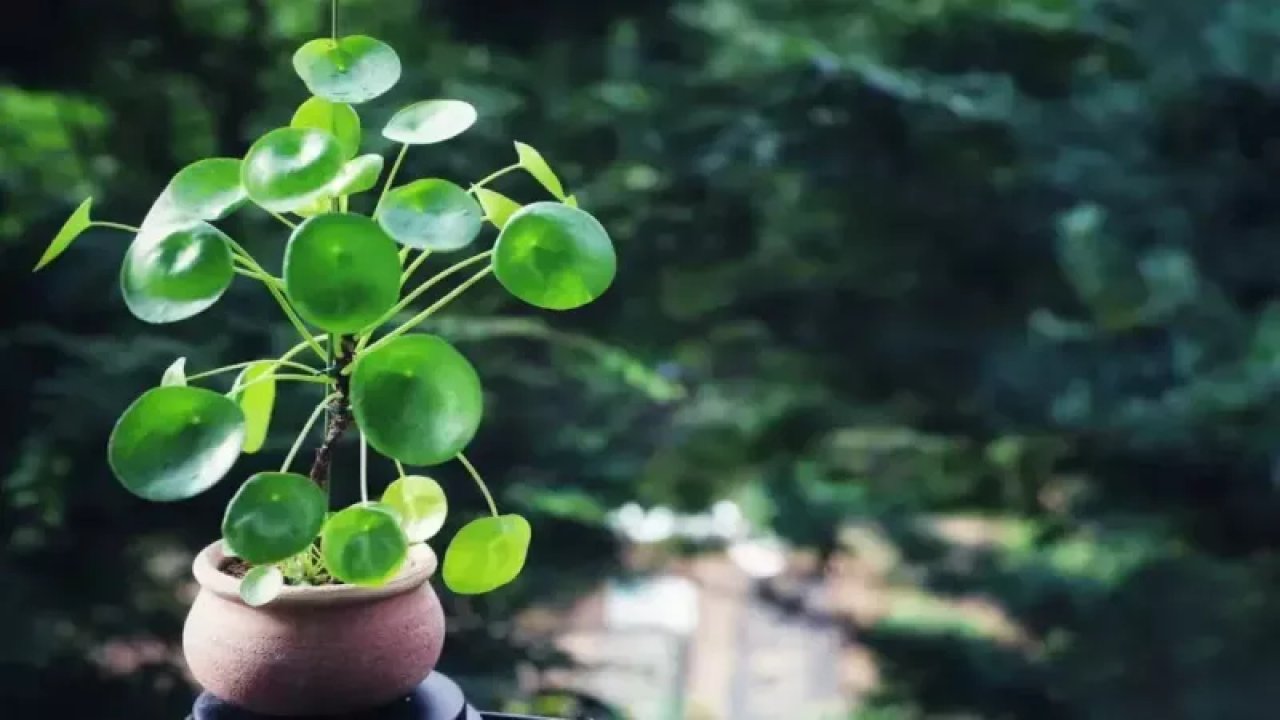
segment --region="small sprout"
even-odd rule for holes
[[[162,377],[161,384],[162,387],[178,386],[186,386],[187,384],[185,369],[186,365],[186,357],[180,357],[167,368]]]
[[[547,190],[558,199],[564,200],[566,196],[562,183],[539,151],[529,145],[519,142],[515,142],[520,166],[533,177]]]
[[[521,205],[502,194],[485,188],[481,187],[474,190],[475,194],[485,213],[485,218],[500,230],[504,227],[512,215],[521,209]]]
[[[38,271],[50,264],[68,249],[71,244],[86,230],[93,224],[90,215],[93,202],[93,197],[85,199],[65,222],[53,240],[42,255],[33,270]]]

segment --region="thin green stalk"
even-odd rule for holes
[[[257,384],[271,380],[290,381],[329,385],[333,381],[325,376],[321,375],[279,374],[272,374],[262,376],[242,385],[232,389],[235,390],[242,390]]]
[[[383,190],[378,199],[372,216],[376,218],[384,201],[391,188],[397,174],[406,156],[409,146],[408,144],[403,144],[393,164],[384,186]]]
[[[368,482],[368,447],[367,440],[364,433],[360,431],[360,490],[362,503],[369,503]]]
[[[493,251],[486,251],[454,265],[442,271],[408,294],[374,323],[371,326],[369,333],[363,336],[357,346],[357,352],[363,350],[371,338],[374,330],[392,319],[410,305],[419,297],[433,287],[454,274],[489,257]]]
[[[280,306],[286,316],[304,340],[321,359],[326,357],[324,349],[315,341],[310,332],[290,304],[279,287],[269,282],[264,282],[264,284]],[[264,276],[271,277],[239,243],[227,237],[228,242],[236,254],[240,255],[243,261],[248,264],[249,268],[256,271]]]
[[[263,361],[257,360],[252,361],[247,361],[221,367],[187,376],[188,382],[214,376],[225,373],[243,369]],[[286,366],[313,374],[317,375],[321,374],[321,371],[301,363],[293,362],[286,360],[274,360],[276,366]]]
[[[472,286],[492,272],[492,267],[487,267],[474,275],[431,306],[419,313],[403,324],[390,332],[366,349],[370,352],[381,347],[391,340],[403,334],[422,322],[451,302]]]
[[[402,275],[401,282],[402,286],[425,262],[429,258],[432,253],[428,250],[423,250],[419,256],[406,268]],[[402,265],[407,256],[407,252],[404,259],[402,257]]]
[[[405,469],[402,463],[398,459],[392,458],[400,478],[406,477]]]
[[[338,0],[332,0],[331,7],[331,34],[332,40],[336,43],[338,39]]]
[[[283,289],[283,281],[273,276],[262,274],[250,268],[237,266],[232,269],[237,274],[257,280],[269,285],[273,285],[279,289]]]
[[[474,192],[475,188],[483,187],[489,183],[504,175],[519,169],[522,167],[518,162],[494,172],[488,176],[473,184],[468,192]]]
[[[492,496],[483,479],[475,468],[463,453],[459,453],[456,457],[464,466],[477,484],[484,496],[493,517],[498,517],[499,514]]]
[[[318,405],[314,409],[299,434],[281,466],[281,472],[288,472],[291,465],[301,448],[307,436],[324,410],[336,396],[336,394],[328,396]]]
[[[99,227],[120,230],[127,232],[137,233],[140,232],[140,228],[126,224],[106,221],[92,221],[90,224],[91,227]]]
[[[282,215],[274,211],[266,210],[266,211],[278,220],[284,224],[292,229],[297,229],[297,224],[291,221]]]

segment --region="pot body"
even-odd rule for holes
[[[429,582],[437,561],[427,546],[414,547],[404,572],[379,589],[344,586],[286,588],[279,598],[260,609],[247,606],[238,597],[238,580],[217,570],[224,557],[220,541],[205,549],[196,559],[194,570],[202,587],[187,617],[184,632],[184,652],[191,674],[204,689],[223,700],[256,713],[280,716],[337,715],[377,707],[391,702],[412,691],[433,670],[442,650],[445,626],[442,608]]]

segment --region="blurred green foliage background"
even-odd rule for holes
[[[874,651],[883,680],[858,717],[1266,719],[1280,701],[1280,447],[1280,202],[1280,5],[1261,0],[344,0],[344,27],[388,40],[407,64],[402,86],[362,111],[371,129],[410,99],[457,96],[478,106],[483,120],[462,139],[410,155],[405,175],[473,180],[511,161],[511,138],[536,144],[612,233],[621,255],[618,283],[595,306],[552,317],[529,312],[491,286],[470,296],[434,329],[457,339],[488,383],[488,418],[473,453],[508,505],[531,516],[536,529],[530,569],[513,589],[450,611],[489,620],[456,630],[445,666],[494,702],[510,690],[515,659],[554,660],[549,650],[512,642],[506,620],[528,604],[565,601],[621,565],[603,513],[630,499],[695,510],[730,497],[787,540],[833,556],[847,522],[874,525],[898,548],[895,573],[941,597],[983,595],[1016,622],[1024,640],[1011,646],[965,627],[902,616],[848,632]],[[114,417],[180,354],[196,369],[279,351],[292,337],[266,294],[246,281],[199,319],[157,330],[130,318],[115,280],[126,237],[97,229],[48,272],[28,273],[45,244],[82,195],[95,195],[97,217],[135,223],[174,171],[202,155],[238,155],[306,98],[287,61],[295,47],[327,28],[328,3],[309,0],[46,0],[7,7],[0,22],[0,542],[0,693],[6,718],[119,717],[174,720],[191,698],[164,658],[142,654],[139,673],[105,674],[93,654],[109,639],[177,638],[183,610],[170,591],[187,570],[167,549],[199,547],[213,537],[232,483],[179,507],[146,505],[118,488],[103,462]],[[982,516],[1017,528],[958,562],[948,539],[920,520],[942,514]],[[267,216],[242,213],[227,228],[274,267],[284,238]],[[483,508],[458,471],[443,469],[455,508]],[[295,390],[278,417],[295,426],[315,399]],[[503,182],[515,198],[540,197],[532,183]],[[284,433],[251,470],[277,464]]]

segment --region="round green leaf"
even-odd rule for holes
[[[241,183],[241,160],[232,158],[211,158],[192,163],[175,175],[165,192],[171,208],[181,218],[193,220],[216,220],[225,217],[243,205],[248,197]]]
[[[336,42],[331,39],[316,39],[305,44],[295,54],[293,60],[295,71],[314,95],[336,102],[358,104],[374,99],[391,89],[399,79],[401,72],[401,60],[389,45],[370,37],[360,35],[344,37]]]
[[[478,375],[467,359],[440,337],[422,334],[401,336],[367,353],[357,361],[351,377],[351,397],[353,412],[370,445],[383,454],[410,465],[436,465],[452,459],[472,440],[479,426],[483,412],[483,395]]]
[[[202,493],[220,480],[230,469],[239,455],[244,435],[244,418],[235,403],[220,394],[205,389],[177,386],[154,388],[141,396],[122,414],[111,434],[108,447],[109,464],[118,480],[133,494],[151,501],[173,501],[186,499]]]
[[[137,236],[126,253],[121,271],[121,287],[126,304],[132,313],[141,320],[156,324],[174,322],[196,315],[214,304],[229,286],[234,276],[232,256],[227,236],[207,222],[196,221],[162,226],[146,230]]]
[[[404,144],[415,145],[439,143],[456,137],[472,126],[477,121],[477,112],[471,104],[457,100],[430,100],[416,103],[402,109],[395,114],[384,128],[383,135],[390,140]]]
[[[301,316],[322,329],[334,333],[356,333],[377,320],[399,299],[401,266],[396,245],[374,221],[360,215],[332,213],[311,218],[300,225],[291,236],[284,257],[284,280],[286,291]]]
[[[375,187],[383,169],[384,163],[382,156],[375,154],[365,154],[346,163],[338,177],[331,186],[329,192],[334,196],[352,195],[369,190]]]
[[[498,228],[502,229],[513,215],[520,209],[521,205],[502,194],[482,187],[475,188],[476,196],[484,211],[486,218]]]
[[[616,254],[607,232],[596,219],[584,211],[558,203],[542,202],[529,205],[512,215],[498,237],[493,258],[495,276],[509,292],[529,304],[550,310],[568,310],[585,305],[603,294],[611,284],[616,272]]]
[[[285,587],[285,581],[282,572],[274,565],[252,567],[240,581],[239,594],[242,600],[251,607],[260,607],[269,603],[277,597]]]
[[[265,472],[253,476],[243,484],[227,506],[222,525],[223,538],[230,552],[251,563],[262,564],[282,561],[305,550],[318,535],[324,523],[328,502],[325,492],[307,477],[295,473]]]
[[[264,444],[269,428],[276,392],[276,384],[274,379],[264,379],[274,374],[278,366],[274,361],[265,360],[254,363],[243,370],[234,384],[235,391],[232,396],[243,412],[246,424],[246,435],[243,448],[243,453],[252,454],[258,452]]]
[[[85,199],[65,222],[53,240],[42,255],[33,270],[38,271],[55,260],[86,230],[91,226],[91,219],[90,214],[94,198]]]
[[[408,542],[395,516],[388,510],[376,506],[365,505],[346,508],[330,517],[324,526],[321,539],[321,549],[324,562],[331,575],[345,583],[369,586],[381,585],[395,576],[407,558]]]
[[[480,206],[467,192],[455,184],[439,179],[427,179],[413,182],[395,189],[387,194],[378,215],[378,222],[399,243],[412,248],[443,252],[461,249],[473,241],[482,227],[483,215]]]
[[[354,108],[344,103],[336,103],[321,97],[312,97],[303,103],[294,114],[291,121],[291,127],[317,129],[333,135],[338,141],[342,149],[343,158],[349,160],[358,154],[362,138],[360,118]]]
[[[241,167],[241,181],[250,198],[263,207],[276,212],[286,212],[305,206],[317,199],[325,196],[329,185],[339,176],[345,161],[342,146],[331,133],[309,128],[279,128],[260,138],[250,149]]]
[[[453,592],[466,595],[488,593],[516,579],[524,565],[531,540],[531,526],[522,516],[512,514],[495,517],[487,517],[475,520],[463,527],[453,539],[446,552],[443,568],[444,582]]]
[[[403,529],[410,542],[425,542],[435,536],[443,526],[447,516],[447,498],[442,488],[437,481],[429,477],[409,475],[399,478],[388,487],[382,497],[382,502],[390,508],[399,517]]]

